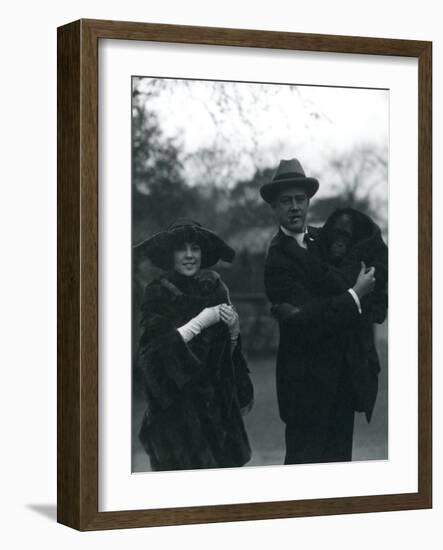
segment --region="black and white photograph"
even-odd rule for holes
[[[299,85],[292,83],[233,82],[133,76],[132,87],[132,471],[141,472],[388,460],[388,200],[389,90]]]
[[[5,3],[3,93],[2,296],[2,457],[3,549],[32,548],[42,540],[46,550],[140,549],[265,550],[287,544],[306,550],[439,550],[443,520],[443,370],[437,366],[443,357],[443,199],[443,133],[443,36],[437,3],[427,0],[409,5],[378,0],[363,4],[349,0],[264,3],[228,0],[219,5],[200,0],[156,2],[122,1],[32,2]]]

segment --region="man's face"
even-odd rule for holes
[[[279,193],[273,204],[273,208],[278,218],[279,223],[288,230],[295,233],[301,233],[305,230],[306,217],[309,205],[309,200],[304,189],[301,187],[293,186]]]

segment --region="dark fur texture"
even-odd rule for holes
[[[140,438],[150,458],[152,470],[169,470],[241,466],[249,461],[251,452],[240,409],[253,399],[253,391],[246,362],[242,354],[240,341],[231,354],[229,332],[225,324],[220,322],[210,327],[186,344],[176,329],[198,314],[203,308],[228,302],[227,288],[213,271],[200,277],[188,278],[173,272],[147,286],[142,311],[142,335],[140,341],[139,367],[146,393],[148,407],[141,427]]]

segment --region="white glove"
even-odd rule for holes
[[[185,342],[189,342],[193,338],[199,334],[205,329],[220,321],[220,317],[219,306],[213,306],[202,310],[199,314],[184,325],[177,329]]]

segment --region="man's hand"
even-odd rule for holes
[[[353,289],[360,299],[374,290],[375,282],[375,267],[366,268],[365,262],[361,262],[361,269]]]
[[[279,321],[285,321],[292,318],[296,317],[296,315],[300,313],[301,309],[300,308],[288,303],[282,303],[271,306],[271,314]]]

